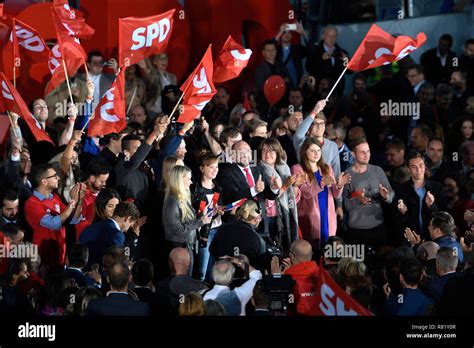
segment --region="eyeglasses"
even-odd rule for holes
[[[316,127],[322,128],[324,127],[326,123],[324,122],[315,122],[312,124]]]
[[[263,148],[262,151],[262,153],[275,153],[276,151],[277,150],[267,148]]]
[[[59,178],[59,175],[56,173],[52,175],[44,178],[45,179],[55,178]]]

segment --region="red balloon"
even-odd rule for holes
[[[265,81],[264,86],[264,94],[266,98],[270,105],[274,105],[284,96],[286,89],[286,85],[284,80],[281,76],[277,75],[272,75]]]

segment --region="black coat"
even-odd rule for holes
[[[237,221],[221,225],[215,235],[209,248],[210,253],[216,260],[223,256],[228,255],[244,254],[248,257],[251,265],[259,269],[260,267],[262,255],[266,252],[265,242],[255,230],[254,226],[242,221]]]
[[[474,267],[470,267],[462,272],[459,276],[456,276],[449,279],[445,286],[437,307],[437,314],[442,315],[471,316],[474,311],[474,302],[471,298],[474,291]]]
[[[400,223],[399,231],[402,235],[407,226],[418,234],[421,234],[421,239],[429,239],[429,233],[428,228],[431,218],[431,213],[446,210],[447,200],[444,194],[442,185],[432,180],[425,180],[425,188],[426,192],[430,191],[433,195],[435,199],[434,203],[428,208],[425,201],[426,195],[423,199],[422,210],[423,231],[420,231],[419,218],[419,199],[417,194],[414,189],[412,180],[410,180],[396,188],[396,195],[393,201],[393,208],[395,211],[396,220]],[[400,199],[403,200],[408,209],[405,214],[401,214],[398,210],[397,206]]]
[[[112,293],[105,298],[96,299],[89,302],[86,312],[86,315],[95,316],[144,316],[149,315],[149,305],[140,301],[136,301],[129,297],[129,295],[124,293]]]
[[[438,83],[444,83],[449,84],[453,67],[454,57],[455,59],[456,55],[453,51],[448,51],[445,66],[443,67],[441,63],[441,58],[437,56],[437,48],[435,47],[424,52],[421,57],[420,62],[424,69],[424,75],[427,81],[431,83],[435,88]]]
[[[290,61],[292,60],[296,71],[296,81],[292,81],[290,80],[292,87],[298,87],[301,78],[304,72],[303,61],[307,56],[308,51],[306,46],[298,45],[289,45],[289,53],[286,60],[283,60],[283,47],[280,45],[278,45],[277,50],[277,60],[287,67]]]

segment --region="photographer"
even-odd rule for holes
[[[311,261],[313,254],[312,248],[310,243],[304,240],[297,240],[290,246],[289,258],[283,259],[282,264],[283,269],[280,268],[280,263],[278,257],[273,257],[271,265],[272,274],[278,274],[282,273],[286,275],[290,275],[296,283],[294,290],[294,314],[303,315],[314,315],[313,308],[317,308],[318,302],[316,296],[316,289],[318,273],[319,268],[315,261]]]

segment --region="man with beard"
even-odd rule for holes
[[[85,186],[85,194],[82,202],[82,215],[85,219],[76,225],[76,240],[79,240],[79,237],[82,231],[93,222],[94,216],[94,204],[98,194],[105,186],[109,176],[109,169],[106,163],[101,161],[91,161],[87,170],[87,180],[83,183]]]
[[[49,266],[50,270],[59,270],[64,266],[66,253],[66,235],[64,226],[67,221],[71,224],[76,224],[80,219],[82,209],[79,197],[85,195],[79,183],[70,190],[71,202],[66,206],[57,194],[52,193],[59,188],[59,177],[53,166],[49,164],[42,164],[35,167],[32,176],[33,185],[35,189],[32,195],[25,204],[25,217],[30,227],[34,230],[33,237],[33,243],[38,245],[39,253],[43,264]]]
[[[16,192],[12,190],[7,190],[2,196],[0,201],[1,207],[1,212],[2,214],[0,218],[0,230],[5,225],[11,223],[18,223],[19,211],[19,198]]]
[[[2,186],[3,189],[11,188],[17,192],[20,199],[23,203],[32,195],[32,186],[28,178],[32,168],[30,153],[27,148],[23,148],[21,154],[20,152],[18,142],[14,140],[12,148],[4,167],[4,176]]]

